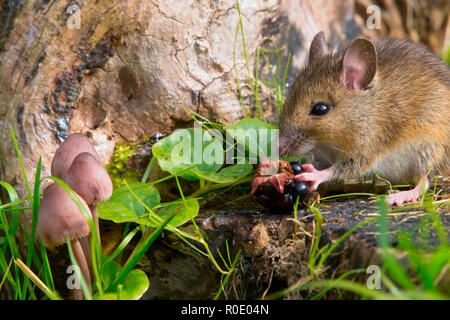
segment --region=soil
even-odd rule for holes
[[[231,190],[207,199],[195,220],[220,266],[224,269],[218,250],[227,262],[227,244],[231,261],[241,249],[241,257],[221,296],[222,299],[258,299],[287,288],[310,276],[308,261],[317,225],[313,213],[307,208],[299,209],[295,220],[294,214],[278,214],[258,205],[253,196],[246,195],[244,190]],[[141,299],[212,299],[224,278],[207,258],[198,253],[169,232],[164,232],[150,248],[148,252],[136,266],[148,274],[151,286]],[[370,265],[382,266],[382,260],[377,241],[378,227],[377,222],[371,222],[355,231],[342,242],[325,261],[325,266],[318,278],[333,279],[353,269],[366,268]],[[334,199],[316,205],[323,218],[320,235],[319,247],[333,244],[344,234],[359,223],[377,216],[378,212],[375,198],[367,196]],[[423,221],[427,216],[423,208],[409,209],[405,208],[389,214],[389,238],[392,246],[396,247],[398,243],[397,236],[400,232],[409,232],[417,244],[426,245],[429,251],[440,243],[435,231],[430,232],[428,242],[423,244]],[[56,288],[63,298],[72,298],[66,284],[67,275],[66,268],[70,261],[64,246],[48,252]],[[101,219],[102,246],[105,255],[109,255],[121,241],[123,225]],[[439,193],[438,202],[448,198],[450,194],[450,180],[441,178],[436,189]],[[447,206],[438,207],[437,212],[448,234],[450,234],[450,213]],[[285,299],[309,299],[318,291],[293,292],[285,295]],[[330,290],[327,294],[327,299],[358,298],[353,294]],[[450,273],[442,277],[441,286],[450,294]],[[365,283],[369,274],[362,272],[349,279]],[[138,236],[130,244],[124,254],[124,260],[139,240]],[[181,227],[185,232],[195,233],[194,226],[189,223]]]
[[[316,226],[314,215],[308,208],[299,209],[296,220],[293,214],[277,214],[259,206],[252,196],[239,196],[232,191],[207,200],[196,220],[210,246],[211,252],[221,251],[222,256],[227,257],[227,243],[232,260],[238,250],[242,250],[241,258],[221,297],[236,299],[257,299],[286,288],[309,276],[308,261]],[[212,298],[219,288],[221,277],[209,260],[196,253],[171,235],[167,235],[148,251],[146,266],[151,285],[144,298],[173,299],[199,299]],[[370,264],[382,267],[382,260],[377,240],[378,224],[374,221],[358,229],[345,239],[325,261],[325,270],[319,277],[328,279],[337,277],[353,269],[367,268]],[[321,203],[317,206],[323,218],[320,236],[319,247],[332,244],[348,231],[360,223],[378,216],[375,197],[364,197],[342,198]],[[402,232],[409,232],[417,244],[423,244],[423,221],[427,216],[423,208],[408,209],[404,208],[389,213],[389,239],[392,246],[396,247],[398,243],[397,235]],[[448,199],[450,191],[450,181],[441,179],[436,189],[441,191],[436,201]],[[448,207],[442,206],[437,211],[448,234],[450,234],[450,216]],[[436,232],[430,231],[427,245],[429,250],[440,244]],[[295,299],[311,297],[314,292],[289,293],[285,298]],[[329,291],[327,298],[355,298],[355,296]],[[446,275],[441,282],[442,288],[450,289],[450,274]],[[368,276],[364,271],[352,279],[365,283]],[[193,226],[188,224],[185,228],[193,232]],[[217,261],[221,261],[220,255],[215,254]]]

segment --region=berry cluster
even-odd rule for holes
[[[295,181],[294,176],[302,172],[301,164],[297,162],[292,162],[284,164],[282,171],[274,175],[266,177],[257,176],[254,181],[254,189],[252,193],[256,196],[257,201],[264,206],[279,211],[284,211],[291,210],[297,199],[299,196],[299,208],[303,207],[303,202],[309,193],[308,186],[304,183]]]

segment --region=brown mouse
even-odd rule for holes
[[[427,173],[448,175],[450,165],[450,69],[427,49],[411,42],[397,39],[370,40],[365,38],[359,38],[330,52],[327,47],[324,35],[322,31],[314,37],[310,48],[309,61],[293,85],[284,105],[280,118],[280,155],[311,154],[311,164],[302,165],[308,171],[297,175],[295,180],[311,182],[310,190],[314,190],[321,182],[351,178],[366,178],[376,174],[394,183],[414,181],[417,185],[414,189],[391,194],[387,197],[387,203],[399,205],[416,202],[421,193],[429,186]]]

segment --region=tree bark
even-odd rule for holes
[[[27,5],[19,1],[7,1],[3,5],[0,63],[0,141],[1,179],[12,182],[23,191],[23,183],[9,128],[14,128],[29,180],[32,180],[38,159],[42,155],[43,175],[48,174],[52,157],[60,142],[72,131],[91,134],[102,162],[107,163],[117,141],[136,141],[144,134],[167,133],[178,127],[191,125],[191,119],[184,108],[193,110],[213,120],[220,118],[227,122],[233,122],[244,115],[236,86],[233,55],[236,30],[239,17],[235,1],[152,1],[32,1]],[[332,43],[358,35],[361,31],[354,19],[348,19],[354,12],[352,1],[273,1],[241,1],[240,5],[249,69],[254,75],[256,50],[260,45],[267,48],[286,47],[282,52],[282,60],[285,65],[288,53],[292,54],[288,80],[294,79],[305,60],[310,42],[316,32],[324,29]],[[244,58],[241,33],[236,40],[236,63],[244,100],[253,113],[255,109]],[[273,95],[266,86],[261,86],[259,97],[266,114],[271,114],[274,104]],[[69,9],[74,5],[79,8],[80,29],[72,29],[75,17]],[[271,63],[276,62],[275,56],[270,56]]]

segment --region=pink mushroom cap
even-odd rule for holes
[[[92,154],[98,160],[98,156],[92,143],[90,139],[86,136],[80,133],[76,133],[69,135],[67,139],[60,145],[55,154],[51,166],[51,175],[64,180],[66,177],[68,170],[74,159],[77,155],[83,152],[88,152]]]
[[[100,162],[91,153],[83,152],[76,156],[69,169],[66,178],[67,184],[85,200],[88,205],[92,205],[96,203],[105,201],[111,197],[113,189],[113,187],[111,179],[107,172]]]
[[[50,248],[58,246],[66,242],[67,236],[71,240],[73,240],[90,235],[90,229],[83,214],[64,188],[57,183],[51,183],[44,191],[43,197],[41,200],[37,223],[37,234],[42,240],[44,245]],[[81,202],[85,208],[90,214],[89,208],[85,201],[79,196]]]

